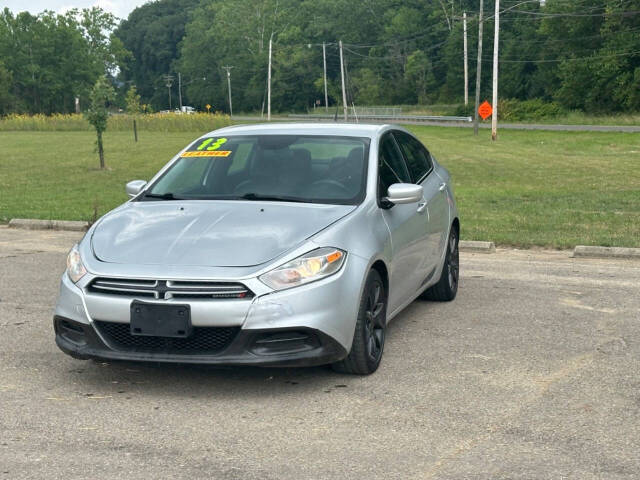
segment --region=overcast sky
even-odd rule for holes
[[[72,8],[84,8],[94,6],[98,6],[107,11],[108,11],[121,18],[126,18],[131,11],[136,7],[150,0],[26,0],[0,0],[0,8],[8,7],[14,14],[20,11],[27,10],[33,14],[37,14],[45,10],[51,10],[60,13],[62,13]]]

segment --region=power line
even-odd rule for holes
[[[573,0],[566,0],[566,5],[570,7],[584,7],[583,10],[571,12],[552,12],[552,14],[562,15],[569,14],[584,14],[600,9],[605,9],[609,7],[609,4],[595,5],[588,6],[583,2],[582,4]],[[513,8],[525,4],[522,0],[516,0],[513,5],[500,11],[501,15],[508,11],[512,13],[526,11]],[[544,7],[539,7],[548,10],[558,6],[558,4],[563,4],[558,0],[553,0],[553,3],[546,3]],[[635,0],[623,0],[617,5],[622,6],[626,4],[633,4]],[[471,13],[477,15],[478,11],[473,11],[467,10],[467,14]],[[493,19],[493,15],[485,16],[485,20]],[[527,3],[537,3],[533,0]],[[590,0],[585,0],[585,2],[590,2]]]
[[[524,21],[537,21],[544,18],[584,17],[617,16],[621,15],[625,16],[639,14],[640,10],[630,10],[615,12],[588,13],[596,9],[602,9],[608,7],[605,5],[600,5],[576,12],[556,13],[528,12],[541,17],[539,18],[518,18],[511,15],[524,12],[524,11],[515,9],[509,10],[508,8],[500,11],[501,15],[509,13],[510,15],[502,19],[501,22]],[[420,31],[407,36],[375,44],[359,44],[343,43],[343,47],[351,53],[362,56],[366,56],[353,51],[352,49],[360,49],[390,46],[397,46],[404,43],[408,43],[417,40],[422,37],[434,34],[433,27],[440,26],[445,26],[445,22],[442,21],[431,24]],[[484,17],[484,21],[487,22],[494,19],[494,15]],[[574,4],[573,0],[568,0],[566,4]],[[445,40],[437,45],[442,45],[449,40]],[[523,3],[520,0],[516,5]],[[478,12],[473,12],[476,17]],[[462,21],[462,16],[458,18]],[[532,0],[534,2],[539,0]],[[550,8],[547,6],[543,8]]]
[[[640,50],[636,51],[614,53],[609,55],[588,56],[571,58],[571,57],[560,59],[541,59],[537,60],[529,59],[512,60],[504,59],[500,59],[500,62],[505,63],[560,63],[568,61],[579,61],[600,59],[627,56],[631,56],[640,54]],[[482,60],[483,62],[490,61],[490,59],[483,58]]]
[[[395,55],[383,56],[381,57],[377,56],[365,55],[358,52],[352,50],[344,46],[344,50],[345,50],[357,56],[369,59],[401,59],[406,57],[406,55]],[[444,45],[450,41],[448,39],[438,43],[425,48],[419,49],[424,52],[430,51],[438,48]]]

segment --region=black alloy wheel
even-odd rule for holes
[[[367,293],[366,308],[365,314],[366,318],[366,330],[367,340],[366,349],[369,359],[377,365],[380,361],[383,351],[385,336],[385,320],[382,315],[385,311],[385,304],[382,297],[383,287],[382,283],[376,281],[371,284]]]
[[[420,297],[427,300],[442,301],[452,301],[456,297],[459,281],[459,232],[455,223],[451,228],[447,244],[447,249],[444,260],[444,263],[439,281],[435,284],[427,289]]]
[[[454,227],[451,232],[448,242],[449,242],[447,260],[448,280],[450,291],[457,291],[459,275],[459,241],[457,233]]]
[[[383,353],[385,340],[387,296],[385,287],[379,273],[375,270],[371,270],[367,277],[359,308],[351,350],[345,359],[339,362],[332,364],[332,368],[338,372],[365,375],[375,372],[380,364]]]

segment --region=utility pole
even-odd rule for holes
[[[165,84],[168,89],[169,109],[170,112],[171,110],[171,88],[173,83],[174,77],[173,75],[167,74],[163,76],[163,77],[165,81]]]
[[[181,82],[181,74],[182,73],[178,72],[178,76],[179,92],[179,103],[180,111],[182,112],[183,103],[182,102]]]
[[[272,34],[269,41],[269,53],[268,76],[268,82],[267,105],[268,103],[267,110],[267,120],[270,121],[271,119],[271,75],[272,53],[272,38],[273,34]]]
[[[464,94],[465,106],[468,106],[468,59],[467,36],[467,16],[465,11],[463,14],[463,27],[464,35],[463,42],[464,48],[463,46],[464,52]]]
[[[222,68],[226,71],[227,75],[228,87],[228,95],[229,101],[230,117],[234,116],[233,115],[232,106],[231,87],[230,76],[231,78],[230,71],[231,69],[235,67],[231,66],[223,66]]]
[[[480,97],[481,76],[482,62],[482,54],[483,32],[483,0],[480,0],[479,20],[478,29],[478,36],[479,34],[478,43],[477,63],[476,78],[475,102],[474,121],[474,135],[478,136],[479,120],[479,113],[478,113]]]
[[[499,16],[500,12],[499,8],[500,1],[496,0],[495,5],[495,19],[494,42],[493,69],[493,103],[492,126],[492,141],[497,141],[497,130],[498,108],[498,66],[499,44]]]
[[[339,41],[340,55],[341,81],[342,85],[343,106],[344,114],[344,120],[347,121],[348,119],[348,110],[346,98],[345,81],[344,69],[343,52],[343,45],[341,40]]]
[[[326,48],[325,43],[324,41],[322,45],[323,49],[323,64],[324,80],[324,84],[325,106],[325,111],[328,112],[328,104],[327,83],[327,77],[326,56]]]

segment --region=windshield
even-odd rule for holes
[[[147,192],[141,200],[174,200],[178,199],[201,200],[217,199],[232,200],[262,200],[341,204],[358,204],[363,200],[365,192],[366,170],[369,140],[364,138],[332,136],[284,135],[204,137],[193,143]]]

